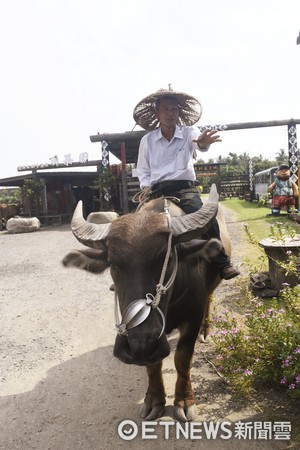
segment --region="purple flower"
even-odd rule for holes
[[[281,379],[280,383],[282,384],[286,384],[287,380],[285,376]]]
[[[282,367],[286,367],[290,365],[289,364],[292,358],[293,357],[289,355],[283,362],[282,365]]]
[[[300,354],[300,346],[298,346],[295,350],[296,355],[297,354]]]
[[[295,378],[296,383],[299,384],[300,384],[300,375],[297,375]]]
[[[248,376],[252,375],[253,372],[251,370],[247,369],[246,369],[244,373],[245,373],[246,376]]]
[[[227,335],[228,333],[228,331],[226,330],[221,330],[220,333],[222,335]]]
[[[219,317],[215,316],[213,319],[215,323],[217,323],[221,322],[221,317]]]
[[[290,391],[291,390],[295,389],[296,385],[294,384],[290,384],[289,387]]]

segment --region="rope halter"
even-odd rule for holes
[[[144,298],[131,302],[125,310],[121,322],[119,319],[117,293],[115,289],[115,317],[117,332],[122,336],[128,336],[128,330],[137,326],[146,320],[152,309],[156,309],[160,314],[162,321],[162,329],[158,337],[158,340],[162,335],[165,328],[165,315],[159,307],[161,296],[165,294],[172,285],[176,276],[178,265],[178,261],[176,249],[174,246],[174,251],[175,261],[172,273],[167,283],[164,285],[164,281],[172,248],[172,233],[170,232],[168,239],[168,243],[167,250],[159,282],[156,286],[156,294],[147,293]],[[165,213],[167,211],[165,206]],[[169,216],[168,221],[169,223]]]

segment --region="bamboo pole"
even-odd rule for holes
[[[262,121],[250,122],[213,125],[212,124],[208,125],[198,126],[199,130],[200,129],[214,128],[219,130],[226,131],[244,129],[261,128],[266,127],[285,126],[292,122],[296,125],[300,123],[300,119],[290,119],[286,120],[280,120]],[[113,142],[122,141],[128,139],[140,139],[148,132],[144,130],[138,130],[140,131],[135,131],[120,133],[106,133],[102,134],[92,135],[90,137],[91,142],[98,142],[104,140]]]

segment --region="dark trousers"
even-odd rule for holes
[[[170,189],[161,189],[159,193],[155,193],[157,194],[177,197],[180,201],[179,206],[184,212],[188,214],[196,211],[200,209],[204,205],[199,195],[199,193],[196,187],[191,187],[193,188],[182,189],[178,191]],[[224,249],[214,258],[214,264],[219,270],[230,264],[230,259],[226,254]],[[207,239],[216,238],[220,240],[220,232],[218,223],[215,218],[211,227],[206,233],[202,235],[202,238]]]

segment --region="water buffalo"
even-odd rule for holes
[[[0,206],[0,225],[1,229],[5,228],[6,226],[7,221],[20,213],[20,208],[18,205],[12,204],[1,203]]]
[[[201,239],[201,235],[208,230],[218,211],[218,195],[214,185],[211,190],[210,197],[200,211],[185,215],[173,202],[166,206],[166,200],[158,199],[152,200],[137,212],[125,215],[108,224],[96,224],[87,222],[82,216],[82,205],[78,204],[71,223],[72,230],[76,238],[84,245],[93,248],[69,253],[63,260],[64,266],[73,266],[95,273],[101,273],[109,266],[115,287],[116,319],[118,331],[115,342],[114,355],[125,363],[146,366],[149,380],[148,388],[140,414],[147,420],[153,420],[163,415],[165,403],[165,393],[162,376],[162,360],[171,352],[166,335],[175,329],[179,329],[179,337],[175,354],[175,364],[177,372],[177,378],[175,390],[175,417],[181,421],[193,420],[196,416],[194,397],[190,379],[190,368],[196,340],[201,326],[208,313],[209,299],[213,291],[221,280],[211,261],[221,248],[220,241],[213,239],[206,241]],[[223,217],[219,219],[222,242],[228,254],[230,254],[230,243]],[[120,321],[118,310],[122,313]]]

